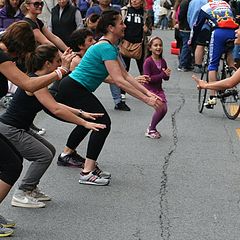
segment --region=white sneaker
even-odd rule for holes
[[[40,202],[36,199],[27,195],[26,192],[20,190],[19,189],[17,193],[13,195],[11,203],[11,205],[16,207],[31,208],[40,208],[45,207],[45,203],[41,202]]]
[[[124,101],[126,100],[126,94],[121,94],[121,100]]]
[[[37,186],[35,189],[31,191],[27,191],[26,194],[27,196],[37,199],[39,201],[50,201],[51,199],[50,197],[43,192],[41,192],[41,191]]]
[[[95,185],[104,186],[109,184],[110,180],[108,179],[103,178],[99,177],[95,171],[91,171],[93,172],[89,172],[89,174],[85,175],[82,174],[82,172],[80,172],[80,177],[79,182],[80,184]]]
[[[205,107],[209,109],[213,109],[214,107],[217,103],[217,98],[215,97],[211,98],[208,98],[207,102],[204,104]]]
[[[212,105],[216,105],[217,103],[217,98],[215,97],[213,98],[210,99],[210,97],[207,102],[207,104]]]

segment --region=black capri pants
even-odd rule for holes
[[[84,111],[94,113],[103,113],[104,115],[98,118],[93,122],[104,124],[106,125],[106,129],[99,129],[99,131],[91,131],[88,143],[86,157],[96,161],[102,149],[106,139],[110,131],[111,125],[111,121],[109,116],[105,109],[101,103],[94,94],[90,92],[79,83],[71,78],[72,77],[67,76],[61,80],[57,95],[55,97],[56,101],[65,104],[74,108],[81,109]],[[74,150],[81,142],[86,136],[90,130],[82,126],[78,125],[73,130],[69,136],[67,142],[66,146]]]
[[[15,182],[16,182],[20,175],[23,167],[22,165],[23,159],[19,152],[16,149],[13,144],[6,139],[1,133],[0,136],[0,147],[1,151],[0,166],[0,179],[6,183],[12,186],[13,186]]]

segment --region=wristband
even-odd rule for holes
[[[62,75],[64,75],[68,73],[69,71],[69,69],[63,66],[57,68],[61,71]]]
[[[60,71],[57,67],[57,69],[53,71],[57,74],[58,78],[57,80],[61,80],[63,75],[62,74],[61,69]]]

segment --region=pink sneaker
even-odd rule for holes
[[[161,135],[157,130],[150,130],[148,128],[145,134],[145,136],[153,139],[158,139],[162,136]]]

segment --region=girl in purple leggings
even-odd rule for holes
[[[148,81],[145,82],[144,85],[148,90],[157,95],[161,98],[161,107],[154,112],[151,122],[145,134],[145,136],[153,139],[157,139],[161,137],[160,133],[156,129],[157,124],[163,119],[167,112],[167,102],[165,94],[162,88],[162,80],[169,80],[170,75],[171,71],[167,66],[166,61],[162,58],[163,47],[163,43],[160,37],[152,37],[149,41],[148,47],[149,49],[149,56],[145,60],[143,67],[144,74],[149,76]]]

